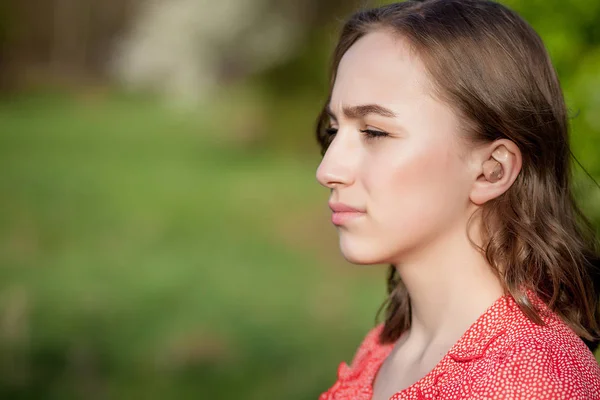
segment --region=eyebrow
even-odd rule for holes
[[[349,119],[357,119],[362,118],[370,114],[374,114],[390,118],[396,117],[396,114],[391,110],[387,108],[377,104],[367,104],[365,105],[360,105],[348,107],[344,107],[343,110],[344,115]],[[327,114],[333,119],[337,120],[336,116],[332,111],[329,105],[327,105],[326,110]]]

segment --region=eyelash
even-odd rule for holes
[[[368,140],[374,139],[378,139],[389,135],[386,132],[382,131],[367,129],[364,130],[360,130],[365,136]],[[337,129],[331,128],[327,128],[326,131],[327,135],[331,137],[337,133]]]

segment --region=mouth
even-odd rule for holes
[[[366,212],[358,208],[341,203],[329,203],[329,206],[333,213],[331,219],[333,224],[337,226],[344,225],[356,219],[366,215]]]

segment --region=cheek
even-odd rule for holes
[[[457,183],[463,170],[458,159],[454,158],[448,147],[427,145],[411,151],[407,146],[400,148],[386,148],[390,154],[380,151],[363,159],[358,177],[362,187],[368,213],[368,218],[364,224],[357,224],[355,228],[341,231],[340,244],[342,252],[348,261],[359,264],[373,264],[395,262],[399,256],[424,245],[439,235],[463,215],[467,203],[462,200],[461,185]]]
[[[429,144],[416,149],[411,152],[398,153],[380,158],[376,168],[369,170],[369,175],[365,177],[365,187],[368,192],[372,214],[378,223],[382,224],[385,230],[396,230],[401,227],[408,232],[416,232],[421,229],[426,229],[456,215],[462,204],[462,197],[460,181],[461,168],[456,157],[452,154],[445,142],[442,146],[438,141],[437,145]]]

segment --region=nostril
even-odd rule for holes
[[[321,162],[318,167],[316,173],[316,177],[319,183],[323,186],[331,188],[335,187],[337,185],[348,185],[351,183],[354,169],[354,163],[347,157],[338,157],[329,152]]]

